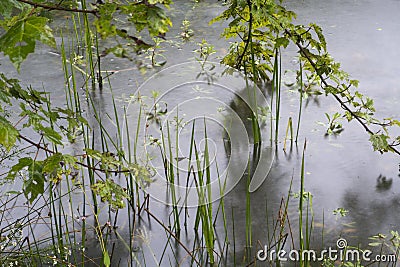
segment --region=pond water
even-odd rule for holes
[[[296,125],[299,94],[285,87],[282,94],[282,107],[279,145],[274,154],[267,146],[265,164],[273,163],[267,178],[257,191],[251,193],[251,221],[254,239],[263,245],[268,243],[268,232],[278,217],[282,197],[286,197],[293,177],[292,192],[298,192],[300,187],[300,174],[303,143],[307,138],[307,149],[305,153],[305,190],[313,194],[314,228],[312,242],[315,248],[334,246],[339,237],[345,238],[349,245],[366,247],[369,242],[368,237],[393,230],[400,230],[400,198],[399,157],[389,153],[382,155],[372,150],[368,135],[355,121],[349,124],[343,121],[344,130],[339,136],[325,136],[325,128],[316,122],[326,122],[325,112],[332,114],[340,109],[334,99],[323,96],[307,99],[303,113],[298,145],[294,144],[283,151],[283,143],[287,122],[290,116]],[[224,201],[228,224],[236,228],[233,236],[231,232],[227,235],[235,245],[236,260],[244,257],[246,240],[246,167],[239,166],[243,160],[233,161],[233,170],[228,167],[233,154],[247,158],[252,153],[248,143],[227,145],[227,135],[220,125],[232,118],[240,119],[245,128],[249,129],[250,122],[246,122],[246,105],[237,97],[246,95],[244,81],[238,76],[219,81],[230,89],[209,86],[206,82],[177,87],[197,74],[198,69],[175,66],[194,58],[193,50],[199,47],[195,44],[203,38],[215,46],[217,52],[213,62],[226,52],[228,42],[218,38],[224,24],[207,25],[209,21],[224,9],[213,1],[202,1],[198,3],[177,0],[170,10],[174,26],[166,37],[175,40],[180,33],[179,25],[184,18],[190,20],[194,34],[193,41],[182,45],[179,49],[171,47],[164,54],[168,63],[161,69],[149,70],[143,76],[131,62],[108,56],[103,61],[103,68],[114,72],[110,77],[113,93],[120,107],[140,88],[143,94],[150,95],[150,89],[166,92],[162,99],[168,106],[168,110],[200,118],[203,113],[215,118],[215,123],[207,122],[207,132],[214,160],[222,170],[228,168],[235,178],[239,172],[242,179],[226,194]],[[397,47],[400,37],[398,31],[400,23],[400,1],[391,0],[377,1],[369,0],[335,1],[285,1],[285,6],[296,12],[300,23],[316,22],[323,28],[331,54],[351,76],[360,81],[360,91],[373,98],[380,117],[400,118],[400,51]],[[60,57],[49,48],[40,47],[22,66],[20,75],[15,71],[10,63],[2,55],[0,70],[10,77],[19,77],[24,84],[52,92],[52,102],[54,106],[64,104],[64,79]],[[175,243],[167,244],[165,230],[145,215],[138,223],[135,244],[137,251],[135,265],[155,266],[153,256],[158,260],[162,251],[166,251],[161,266],[170,266],[191,264],[184,249]],[[148,190],[156,201],[151,202],[150,209],[162,222],[169,222],[171,209],[162,203],[169,201],[162,184],[154,183]],[[91,92],[94,102],[104,119],[105,127],[113,127],[113,122],[105,115],[114,113],[109,90]],[[112,266],[128,266],[129,253],[122,242],[116,242]],[[291,199],[289,203],[289,218],[293,228],[293,238],[297,243],[298,199]],[[181,234],[181,240],[191,248],[197,237],[193,231],[195,211],[189,210],[190,220],[187,233]],[[285,69],[296,71],[295,48],[290,46],[283,56]],[[118,220],[118,232],[126,241],[130,239],[126,215],[120,214]],[[101,258],[101,249],[93,236],[93,242],[87,242],[88,257]],[[130,125],[133,130],[137,124],[137,108],[128,106]],[[182,145],[190,143],[190,126],[180,133]],[[224,236],[223,218],[218,217],[216,227],[218,234]],[[338,208],[348,209],[347,217],[333,216],[333,211]],[[233,264],[233,251],[229,250],[226,261],[227,267]],[[82,146],[67,147],[66,151],[81,153]],[[204,138],[204,129],[195,133],[200,144]],[[151,80],[152,84],[140,87],[146,79],[158,72]],[[210,112],[223,106],[225,110],[219,114]],[[269,123],[263,129],[268,140]],[[153,163],[156,167],[161,164],[161,160],[156,158]],[[289,71],[285,78],[289,82],[293,77]],[[164,73],[160,70],[170,67],[171,72]],[[156,132],[158,126],[152,125],[150,131]],[[148,151],[152,155],[157,156],[157,151]]]

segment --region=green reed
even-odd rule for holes
[[[299,75],[300,91],[299,108],[298,117],[296,131],[296,136],[295,141],[297,144],[299,132],[301,119],[302,110],[303,102],[303,67],[300,59],[299,66]]]
[[[275,95],[275,144],[279,143],[278,142],[279,136],[278,137],[279,131],[280,109],[281,105],[281,84],[282,84],[281,80],[282,76],[282,67],[281,65],[282,63],[280,50],[276,49],[275,48],[274,59],[273,70],[272,87],[273,85],[272,90]]]
[[[292,119],[293,118],[289,117],[287,126],[284,140],[284,146],[283,150],[286,151],[286,140],[287,142],[289,131],[290,133],[290,135],[291,147],[293,143],[293,132]]]
[[[195,229],[198,229],[201,221],[202,235],[205,241],[205,247],[207,252],[208,260],[210,264],[215,264],[214,250],[215,238],[216,240],[213,221],[212,200],[211,177],[210,164],[208,144],[208,140],[206,124],[204,119],[204,127],[205,131],[204,135],[205,145],[203,153],[203,161],[200,157],[200,152],[197,147],[195,141],[193,145],[194,149],[195,158],[197,169],[197,174],[193,171],[196,186],[198,199],[198,203],[195,221]]]
[[[250,194],[249,190],[246,190],[246,228],[245,226],[246,232],[246,244],[248,252],[252,251],[251,250],[252,244],[252,229],[251,210],[251,201]],[[250,184],[251,178],[251,171],[250,164],[248,164],[247,173],[246,185],[246,189],[248,189]]]

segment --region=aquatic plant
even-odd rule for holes
[[[0,141],[4,154],[1,160],[10,164],[0,176],[4,183],[14,183],[18,188],[2,193],[0,205],[0,265],[28,266],[58,265],[62,266],[98,264],[111,267],[117,241],[127,248],[130,267],[142,262],[146,265],[178,265],[187,260],[187,265],[207,265],[252,264],[256,261],[254,251],[258,241],[254,234],[251,192],[245,191],[244,233],[246,250],[244,258],[238,256],[240,249],[235,236],[240,228],[233,208],[230,222],[225,200],[227,180],[221,180],[217,162],[211,170],[207,123],[203,120],[205,146],[201,149],[195,141],[195,122],[191,130],[187,170],[183,172],[179,167],[181,157],[179,150],[181,119],[177,108],[175,120],[161,124],[161,118],[170,111],[155,99],[159,97],[155,90],[150,97],[137,94],[131,100],[137,105],[138,115],[133,128],[127,110],[116,103],[109,75],[102,67],[102,58],[108,54],[137,61],[137,67],[143,69],[140,53],[154,66],[161,67],[167,62],[156,59],[172,21],[165,13],[172,1],[158,0],[134,2],[118,1],[97,1],[95,5],[83,1],[54,1],[4,0],[0,9],[3,32],[0,38],[0,51],[6,55],[19,71],[23,62],[35,49],[37,41],[57,49],[56,40],[48,16],[56,11],[69,15],[71,23],[61,34],[60,55],[64,75],[65,107],[54,107],[49,93],[21,86],[18,81],[0,73]],[[345,73],[326,51],[326,43],[320,27],[314,24],[306,26],[292,24],[295,14],[274,1],[228,1],[225,11],[212,21],[228,20],[229,24],[223,33],[223,37],[235,39],[221,63],[243,72],[253,108],[248,118],[251,122],[253,142],[252,160],[248,160],[244,177],[246,190],[251,186],[252,162],[259,162],[262,141],[260,122],[267,120],[269,114],[275,121],[275,128],[271,127],[271,138],[278,146],[281,108],[286,104],[281,102],[282,84],[282,51],[291,43],[299,49],[299,68],[297,77],[300,88],[299,108],[295,141],[298,141],[306,83],[319,85],[322,93],[332,96],[344,110],[344,114],[328,115],[328,132],[337,132],[342,128],[339,119],[356,120],[369,134],[375,151],[399,153],[400,137],[391,137],[389,129],[400,126],[400,121],[392,118],[377,120],[373,100],[352,89],[359,85]],[[160,151],[163,171],[169,186],[165,193],[171,200],[166,223],[149,208],[153,202],[145,190],[153,181],[152,177],[155,170],[147,164],[153,156],[149,153],[140,158],[140,130],[154,126],[160,130],[161,138],[148,138]],[[311,194],[305,191],[305,144],[301,160],[300,191],[298,198],[298,247],[301,252],[310,248],[314,220]],[[289,220],[288,210],[292,183],[288,195],[282,199],[277,218],[273,218],[272,229],[268,229],[268,248],[284,248],[287,238],[294,240]],[[212,83],[212,68],[207,69],[210,57],[217,50],[204,39],[199,45],[196,58],[203,70],[198,77],[206,75],[207,82]],[[147,224],[155,221],[165,234],[162,238],[165,242],[156,257],[145,228],[140,229],[147,214]],[[183,175],[186,183],[192,182],[196,185],[197,207],[191,211],[177,186]],[[390,240],[384,236],[375,236],[373,245],[388,246],[398,258],[399,246],[397,232],[392,232]],[[271,107],[259,106],[257,85],[272,84]],[[96,104],[93,97],[96,89],[108,94],[113,111],[105,114]],[[118,225],[122,213],[127,213],[127,241],[122,237]],[[87,239],[96,238],[97,250],[94,257],[87,252]],[[286,131],[284,149],[290,132],[291,145],[293,140],[293,123],[290,117]],[[48,229],[47,237],[36,236],[35,228],[44,224]],[[186,20],[181,29],[185,40],[193,34]],[[26,208],[25,213],[17,218],[9,215],[9,209]],[[212,171],[217,172],[219,192],[212,192],[211,181],[214,175]],[[139,238],[150,251],[147,255],[142,251],[138,254],[136,242]],[[180,237],[192,230],[196,238],[188,244]],[[122,23],[131,22],[136,31],[135,36],[124,29]],[[101,40],[114,37],[113,46],[104,48]],[[222,220],[223,235],[216,231],[217,219]],[[66,150],[67,143],[76,145],[73,152]],[[301,259],[301,266],[312,266],[307,260]],[[146,97],[151,99],[154,105],[150,107],[145,103]],[[217,203],[212,201],[214,193],[219,194]],[[17,116],[9,115],[11,109]],[[22,155],[17,161],[14,155]],[[277,259],[273,264],[281,264]]]

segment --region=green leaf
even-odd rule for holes
[[[115,3],[107,3],[100,5],[100,6],[98,10],[100,16],[94,21],[94,25],[95,25],[98,32],[100,33],[102,38],[107,38],[107,37],[116,35],[116,26],[112,24],[113,16],[117,9],[118,5]]]
[[[43,161],[43,174],[46,174],[51,181],[56,184],[60,182],[63,174],[67,175],[71,173],[70,169],[64,168],[62,167],[67,166],[71,168],[77,168],[77,159],[74,157],[70,155],[66,154],[56,153]]]
[[[133,22],[135,26],[137,31],[140,32],[146,28],[151,36],[155,36],[166,33],[172,25],[171,21],[165,13],[164,9],[160,7],[156,6],[149,6],[147,5],[134,3],[128,6],[121,6],[121,12],[125,14],[129,15],[129,21]]]
[[[40,161],[33,161],[31,165],[29,166],[28,171],[28,175],[29,173],[28,179],[24,181],[24,189],[23,189],[25,197],[32,203],[37,197],[38,196],[44,193],[44,186],[45,178],[42,171],[43,165],[44,164]]]
[[[23,3],[19,2],[16,0],[3,0],[1,1],[0,10],[0,14],[6,18],[10,18],[12,13],[13,9],[22,9],[24,5]]]
[[[23,185],[23,191],[26,198],[32,203],[37,197],[39,195],[44,193],[44,186],[45,178],[43,174],[43,162],[39,161],[35,161],[30,157],[20,158],[17,164],[12,167],[7,176],[7,180],[14,180],[17,174],[26,168],[27,170],[28,177],[24,180]]]
[[[109,267],[110,265],[111,264],[109,255],[107,251],[105,250],[103,253],[103,258],[104,256],[103,262],[106,267]]]
[[[389,136],[382,134],[371,134],[369,139],[372,143],[374,151],[378,151],[382,153],[385,152],[387,152],[389,150],[389,146],[387,141],[389,138]]]
[[[322,32],[322,28],[319,26],[315,24],[313,24],[309,25],[313,27],[315,32],[317,35],[320,42],[320,44],[324,51],[325,49],[326,51],[326,41],[324,36]]]
[[[391,120],[391,124],[394,125],[399,126],[400,128],[400,121],[398,120]]]
[[[8,173],[7,177],[5,178],[8,180],[14,181],[14,180],[16,176],[22,169],[31,165],[33,161],[33,159],[28,157],[23,158],[19,159],[18,163],[11,167],[11,169]]]
[[[5,34],[0,37],[0,51],[4,52],[4,54],[9,56],[10,60],[19,72],[21,63],[27,58],[28,54],[33,53],[35,49],[36,41],[39,41],[52,47],[56,46],[55,40],[52,34],[51,29],[46,25],[49,19],[42,17],[29,17],[18,20],[9,28]]]
[[[113,180],[109,179],[106,179],[106,181],[98,181],[94,184],[91,187],[94,192],[101,197],[101,201],[109,203],[113,209],[120,209],[125,207],[125,203],[124,200],[129,197],[128,196],[124,189],[118,184],[116,184]]]
[[[357,80],[350,80],[350,84],[354,86],[354,87],[358,87],[359,85],[359,81]]]
[[[57,131],[50,127],[46,127],[40,126],[39,129],[43,132],[43,136],[48,140],[53,143],[56,144],[62,145],[62,141],[61,143],[62,137]]]
[[[61,168],[61,164],[60,164],[64,159],[63,155],[61,153],[57,153],[53,155],[44,160],[43,168],[43,172],[45,173],[49,173],[53,172],[53,171]]]
[[[172,22],[170,20],[166,15],[164,10],[162,8],[158,7],[152,7],[147,10],[148,20],[148,27],[150,35],[155,36],[161,33],[162,34],[167,32],[170,26],[172,26]]]
[[[275,48],[278,48],[282,46],[285,48],[289,45],[289,39],[288,39],[284,37],[280,37],[276,39],[275,42]]]
[[[22,90],[19,84],[19,81],[15,79],[9,79],[2,73],[0,73],[0,100],[5,103],[9,105],[13,105],[12,104],[10,100],[10,97],[15,97],[16,93],[20,90]]]
[[[5,147],[6,150],[9,151],[15,145],[17,138],[19,135],[19,133],[10,122],[7,121],[4,117],[0,116],[0,144]]]

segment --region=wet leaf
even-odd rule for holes
[[[0,144],[5,147],[5,148],[8,152],[15,144],[19,133],[8,120],[7,121],[4,117],[0,116]]]
[[[27,157],[19,159],[18,163],[11,167],[11,168],[6,178],[7,179],[13,181],[18,173],[19,172],[26,167],[30,166],[31,165],[33,161],[31,158]]]
[[[112,24],[113,16],[117,9],[118,5],[115,3],[107,3],[100,5],[100,6],[98,10],[100,16],[94,21],[94,25],[95,25],[97,30],[100,34],[102,38],[107,38],[107,37],[116,35],[117,31],[116,26]]]
[[[73,168],[77,168],[77,164],[76,163],[77,159],[74,157],[70,155],[66,154],[57,153],[53,155],[44,160],[43,165],[43,174],[47,175],[50,180],[51,181],[56,184],[60,182],[62,178],[62,175],[67,175],[71,173],[70,169]],[[68,165],[69,169],[65,167],[63,167]]]
[[[109,255],[107,251],[104,251],[103,254],[103,258],[104,256],[103,262],[106,267],[109,267],[110,265],[111,264]]]
[[[44,164],[40,161],[33,161],[31,165],[28,168],[28,179],[24,181],[24,186],[23,191],[25,196],[30,202],[31,203],[40,195],[44,193],[44,186],[45,178],[42,171],[43,165]]]
[[[168,17],[165,12],[161,7],[155,6],[150,6],[143,4],[139,4],[136,3],[120,7],[122,13],[129,15],[128,20],[132,22],[135,26],[137,31],[140,32],[147,28],[150,35],[155,36],[166,33],[172,24],[171,20]]]
[[[40,127],[40,129],[43,133],[44,137],[51,142],[55,144],[63,145],[62,144],[61,139],[62,141],[62,136],[54,129],[50,127]]]
[[[280,37],[276,39],[275,42],[275,47],[278,48],[282,46],[282,47],[286,48],[289,44],[289,40],[287,38],[283,37]]]
[[[43,161],[34,161],[32,158],[27,157],[19,159],[18,163],[13,166],[12,167],[7,176],[7,179],[13,181],[19,173],[25,169],[27,173],[27,177],[24,177],[23,188],[23,192],[26,198],[32,203],[39,195],[44,193],[44,186],[45,178],[43,174]]]
[[[385,152],[387,152],[389,149],[388,141],[387,141],[389,138],[389,136],[382,134],[371,134],[369,139],[372,143],[374,151],[378,151],[382,153]]]
[[[1,1],[0,10],[0,14],[6,18],[10,18],[13,10],[14,8],[21,9],[23,8],[24,4],[16,0],[3,0]]]
[[[125,203],[124,200],[129,197],[128,196],[127,194],[121,186],[110,179],[106,179],[105,181],[98,181],[90,187],[92,188],[92,189],[95,193],[96,194],[100,196],[102,202],[108,202],[114,210],[115,209],[120,209],[125,207]]]
[[[17,20],[7,31],[5,34],[0,37],[0,51],[4,52],[4,54],[9,56],[10,60],[19,71],[22,62],[27,58],[28,54],[33,53],[35,49],[36,41],[39,41],[52,47],[56,46],[55,40],[53,36],[52,31],[47,25],[49,19],[42,17],[35,17],[31,16]]]

